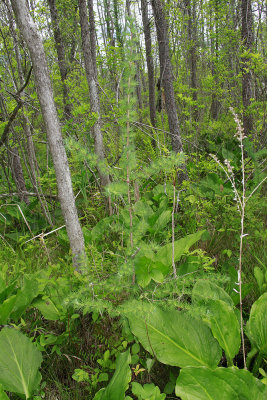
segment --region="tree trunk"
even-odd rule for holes
[[[39,186],[37,178],[38,166],[35,149],[32,137],[32,133],[30,127],[30,122],[27,115],[25,111],[26,106],[24,104],[22,107],[22,121],[24,136],[26,143],[25,148],[28,160],[29,166],[28,172],[34,190],[37,196],[40,203],[41,208],[48,223],[52,226],[54,225],[47,204],[45,197],[43,195],[41,186]],[[18,73],[18,77],[20,86],[22,87],[24,83],[25,79],[21,63],[21,56],[19,48],[17,35],[16,31],[14,27],[14,23],[11,5],[9,0],[7,0],[5,4],[6,4],[9,23],[10,32],[13,39],[16,58]],[[23,101],[24,94],[24,90],[20,93],[20,97]],[[27,167],[26,159],[25,161],[25,166]]]
[[[88,1],[89,18],[90,38],[91,54],[94,71],[95,77],[97,77],[97,72],[96,53],[96,34],[95,23],[94,12],[93,1],[89,0]]]
[[[63,142],[60,125],[53,97],[53,93],[43,44],[40,35],[27,7],[26,0],[10,0],[23,37],[29,50],[33,66],[36,88],[47,133],[47,136],[55,170],[58,188],[58,196],[60,201],[62,212],[65,222],[75,265],[79,265],[79,257],[84,256],[84,239],[78,217],[72,185],[68,161]]]
[[[252,133],[253,129],[253,119],[251,114],[248,109],[251,103],[251,99],[253,96],[253,91],[252,84],[253,86],[252,72],[250,66],[250,57],[242,57],[242,89],[243,111],[243,123],[245,135]],[[241,10],[242,16],[242,38],[244,49],[248,53],[252,51],[253,41],[253,18],[252,11],[251,0],[242,0]]]
[[[91,48],[90,36],[89,29],[87,9],[85,0],[78,0],[80,19],[82,42],[82,46],[84,58],[85,69],[89,90],[91,107],[91,111],[98,117],[92,129],[93,133],[94,140],[95,152],[98,158],[99,162],[98,167],[98,171],[100,178],[102,188],[110,183],[109,175],[102,171],[101,167],[101,163],[104,163],[105,159],[104,148],[102,134],[101,129],[100,106],[100,101],[99,97],[97,80],[96,71],[96,67],[93,62]],[[88,0],[88,2],[92,2],[92,0]]]
[[[123,47],[123,42],[121,28],[119,20],[119,9],[118,0],[113,0],[114,17],[114,21],[116,34],[116,38],[118,46]]]
[[[29,204],[29,200],[27,196],[24,192],[26,192],[26,187],[23,170],[22,166],[21,161],[17,147],[14,146],[10,149],[7,148],[11,156],[9,158],[11,166],[11,170],[14,181],[16,185],[17,191],[19,193],[19,197],[21,201],[23,201],[27,204]],[[8,120],[8,116],[4,100],[1,93],[0,94],[0,109],[2,113],[3,117],[3,120]],[[14,136],[14,131],[13,133],[14,141],[16,141],[16,138]]]
[[[156,128],[156,110],[155,89],[154,66],[152,54],[151,34],[150,29],[150,25],[148,17],[148,7],[147,0],[141,0],[142,16],[145,40],[146,56],[147,69],[148,73],[149,96],[149,100],[150,118],[152,126]]]
[[[69,102],[69,92],[68,87],[66,83],[67,75],[67,68],[65,56],[65,51],[62,37],[59,25],[57,8],[56,7],[56,0],[48,0],[48,4],[49,6],[52,23],[53,31],[54,35],[55,45],[57,53],[59,69],[62,83],[63,90],[63,94],[64,114],[66,119],[69,119],[71,116],[71,110],[72,108]]]
[[[212,119],[216,120],[218,119],[219,111],[219,107],[220,105],[217,97],[218,79],[218,75],[217,77],[218,71],[217,72],[218,64],[218,44],[219,46],[218,39],[218,0],[215,0],[214,8],[215,32],[215,42],[214,44],[213,31],[213,14],[212,9],[213,5],[214,4],[210,3],[210,25],[211,47],[211,68],[212,76],[214,77],[215,87],[215,94],[213,90],[212,97],[212,99],[210,112],[211,112]]]
[[[163,8],[163,2],[160,0],[151,0],[155,20],[159,50],[160,68],[160,75],[161,85],[164,89],[166,110],[168,117],[169,127],[171,138],[172,148],[175,153],[182,152],[183,148],[179,125],[178,117],[176,107],[173,83],[173,74],[169,48],[168,27]],[[180,180],[186,178],[186,171],[180,176]]]
[[[29,200],[26,194],[27,189],[26,188],[21,161],[17,147],[13,147],[10,152],[11,152],[11,166],[13,178],[15,182],[19,196],[20,200],[26,202],[24,203],[29,204]]]
[[[196,122],[198,119],[198,111],[196,101],[197,103],[197,54],[196,50],[197,42],[197,37],[196,14],[196,7],[195,0],[185,0],[185,5],[187,10],[188,18],[187,27],[188,31],[189,51],[189,58],[190,80],[190,84],[192,92],[192,98],[195,103],[193,106],[193,118]]]

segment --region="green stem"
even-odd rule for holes
[[[258,371],[262,362],[263,358],[262,352],[261,354],[260,352],[257,356],[253,366],[252,372],[255,377],[258,373]]]
[[[250,365],[253,358],[257,353],[258,352],[257,348],[252,348],[250,352],[247,354],[247,358],[246,360],[247,364],[247,368],[248,370],[250,369]]]

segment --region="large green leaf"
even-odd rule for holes
[[[143,253],[138,255],[134,261],[135,267],[135,272],[137,279],[139,285],[143,287],[147,286],[150,283],[151,279],[159,283],[163,282],[170,269],[169,267],[159,262],[154,260],[154,255],[152,259],[142,255]]]
[[[27,400],[36,388],[38,388],[41,378],[39,371],[38,371],[42,361],[41,353],[30,340],[30,339],[17,330],[10,328],[4,328],[0,333],[0,382],[5,390],[25,395]]]
[[[205,231],[203,230],[192,234],[188,235],[185,237],[174,242],[174,260],[175,262],[179,261],[183,254],[187,252],[196,242],[200,240],[202,236]],[[172,263],[172,243],[168,243],[168,244],[164,246],[158,251],[157,256],[157,260],[162,263],[166,265],[171,265]]]
[[[156,386],[153,384],[146,384],[143,386],[137,382],[133,382],[132,385],[132,392],[137,398],[138,396],[138,400],[165,400],[166,396],[166,394],[164,393],[160,393],[160,389]]]
[[[62,314],[58,309],[54,303],[49,298],[45,297],[44,297],[39,299],[37,299],[32,302],[32,306],[36,308],[41,312],[45,319],[50,320],[55,320],[53,321],[59,320]]]
[[[194,286],[192,294],[192,298],[193,302],[197,304],[201,304],[205,303],[211,299],[212,300],[221,300],[230,305],[231,306],[233,306],[233,302],[230,296],[223,289],[212,282],[208,280],[200,279],[199,279]]]
[[[101,390],[95,395],[94,400],[124,400],[125,395],[125,391],[126,391],[131,380],[131,370],[129,366],[131,361],[130,350],[120,354],[116,361],[116,369],[114,374],[111,380],[106,388]]]
[[[6,324],[11,313],[13,309],[14,305],[16,301],[16,295],[13,295],[7,299],[1,304],[0,305],[0,324],[6,325],[4,324]]]
[[[22,287],[18,290],[16,300],[14,307],[14,308],[11,314],[11,317],[16,323],[26,309],[31,303],[34,298],[38,296],[39,292],[38,286],[38,282],[35,276],[31,276],[25,275],[24,278],[24,282]]]
[[[246,332],[250,340],[254,346],[256,346],[259,351],[266,357],[267,355],[267,317],[266,319],[267,313],[267,291],[253,304],[251,310],[249,320],[247,326]]]
[[[240,347],[240,329],[238,320],[232,307],[231,308],[228,304],[221,300],[211,300],[207,307],[208,307],[207,316],[210,322],[210,325],[213,335],[218,341],[220,345],[224,350],[226,354],[228,360],[233,359],[238,352]]]
[[[214,339],[208,326],[202,321],[184,313],[174,310],[165,311],[153,306],[147,306],[144,304],[141,310],[136,309],[135,313],[127,313],[130,325],[132,331],[147,351],[156,357],[162,363],[180,367],[189,366],[199,366],[204,365],[212,368],[216,367],[221,357],[221,350],[216,340]]]
[[[267,391],[267,387],[258,380],[249,372],[245,370],[240,370],[234,367],[228,368],[218,368],[214,370],[211,370],[205,367],[189,367],[181,370],[180,374],[177,380],[175,391],[177,396],[180,396],[182,400],[257,400],[262,400],[266,399]]]
[[[164,210],[159,216],[151,227],[150,229],[151,233],[155,234],[161,232],[170,221],[171,219],[172,211],[170,210]]]

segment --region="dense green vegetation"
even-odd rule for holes
[[[33,399],[158,400],[171,399],[194,400],[264,400],[267,395],[267,301],[265,172],[266,96],[266,5],[264,1],[237,0],[125,1],[1,0],[0,5],[0,158],[1,165],[0,198],[0,399]],[[55,102],[58,118],[49,122],[49,107],[43,101],[46,65],[40,77],[40,57],[27,35],[27,24],[21,20],[18,4],[36,24],[35,42],[41,50],[43,44],[53,91],[51,110]],[[68,164],[73,188],[65,192],[64,182],[68,181]],[[61,147],[66,150],[67,158],[58,159]],[[54,146],[53,135],[60,139]]]

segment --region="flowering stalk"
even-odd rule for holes
[[[246,199],[245,173],[244,150],[243,140],[245,139],[244,130],[241,122],[234,110],[230,108],[237,126],[237,129],[235,135],[240,144],[239,145],[241,152],[242,185],[242,195],[240,196],[237,190],[233,168],[230,163],[230,161],[226,159],[224,162],[225,166],[220,162],[216,156],[211,154],[211,156],[222,169],[231,183],[233,189],[234,195],[234,199],[237,203],[237,207],[240,214],[240,239],[239,254],[238,277],[238,282],[240,302],[240,310],[241,318],[240,322],[241,326],[241,338],[244,368],[247,369],[246,362],[245,344],[244,335],[244,324],[242,312],[243,311],[242,294],[242,262],[243,242],[243,238],[248,235],[244,233],[244,228],[245,208],[247,202],[266,179],[266,177],[262,180],[250,194]]]

